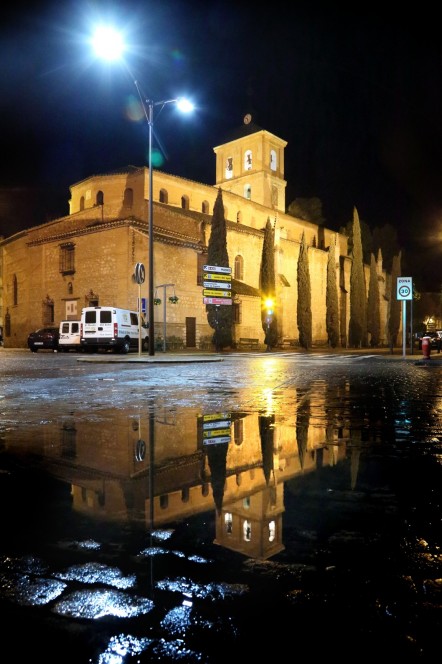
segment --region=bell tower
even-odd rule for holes
[[[285,212],[285,190],[287,183],[284,179],[284,149],[288,143],[253,123],[251,115],[246,113],[243,120],[243,125],[231,135],[225,143],[214,148],[216,156],[216,186],[276,211]]]

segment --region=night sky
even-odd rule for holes
[[[158,101],[186,95],[197,105],[193,116],[181,116],[172,104],[155,114],[154,133],[161,155],[159,169],[211,185],[216,180],[214,147],[220,145],[250,112],[256,124],[288,142],[285,152],[286,205],[295,198],[320,197],[327,227],[337,230],[351,220],[354,206],[371,229],[389,224],[395,227],[404,250],[403,276],[411,276],[422,290],[440,290],[442,282],[442,46],[437,19],[417,7],[401,10],[398,16],[383,17],[385,5],[349,10],[325,8],[327,4],[272,1],[262,10],[260,3],[182,0],[107,2],[17,2],[1,16],[0,188],[34,186],[50,193],[47,214],[53,218],[68,213],[69,186],[87,177],[131,164],[139,166],[147,164],[147,123],[140,114],[135,79],[146,97]],[[97,23],[111,23],[122,30],[127,48],[123,65],[96,60],[90,41]],[[16,230],[12,225],[0,228],[0,234],[9,235]]]

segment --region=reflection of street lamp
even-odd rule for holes
[[[148,309],[149,335],[149,355],[155,355],[154,322],[154,287],[153,232],[153,180],[152,157],[152,137],[154,117],[154,107],[160,106],[160,112],[165,105],[174,103],[181,112],[189,112],[193,110],[193,104],[183,98],[170,99],[157,102],[147,99],[143,99],[137,81],[134,80],[143,108],[144,113],[148,123],[148,165],[149,169],[148,190],[149,201],[148,210]],[[108,60],[119,60],[124,50],[123,41],[119,33],[111,27],[101,26],[94,35],[93,44],[98,57]]]

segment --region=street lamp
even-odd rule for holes
[[[148,189],[149,202],[148,207],[148,308],[149,336],[149,355],[153,356],[155,352],[154,325],[154,255],[153,210],[153,176],[152,153],[152,141],[154,118],[154,107],[160,106],[161,110],[165,105],[175,103],[181,112],[189,112],[193,110],[193,104],[184,98],[177,98],[155,102],[151,100],[142,100],[143,105],[147,104],[147,114],[144,107],[145,113],[148,124],[148,164],[149,168]],[[141,98],[141,95],[136,81],[134,81]]]
[[[165,105],[174,103],[180,111],[185,113],[193,110],[193,103],[183,98],[170,99],[157,102],[149,99],[143,99],[138,83],[133,79],[139,96],[148,125],[148,165],[149,169],[148,188],[149,201],[148,208],[148,310],[149,336],[149,355],[155,355],[154,322],[154,270],[153,205],[153,178],[152,155],[152,142],[154,118],[154,108],[159,106],[161,111]],[[124,50],[124,44],[120,34],[113,28],[109,26],[101,26],[96,30],[93,40],[94,50],[100,58],[112,61],[120,59]]]

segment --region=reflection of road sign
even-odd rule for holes
[[[208,265],[204,265],[202,269],[206,272],[218,272],[222,274],[231,274],[232,270],[232,268],[228,267],[214,266]]]
[[[144,283],[145,279],[145,269],[144,264],[138,262],[135,266],[134,274],[135,280],[137,284],[141,284]]]
[[[145,457],[146,451],[146,446],[145,442],[141,439],[139,439],[136,444],[135,457],[137,462],[138,461],[143,461]]]
[[[397,300],[412,300],[412,278],[406,277],[397,277]]]
[[[203,444],[229,443],[231,439],[230,433],[231,431],[231,413],[215,413],[203,416]]]
[[[204,297],[203,299],[203,303],[207,305],[208,304],[217,305],[232,305],[232,299],[212,297]]]

